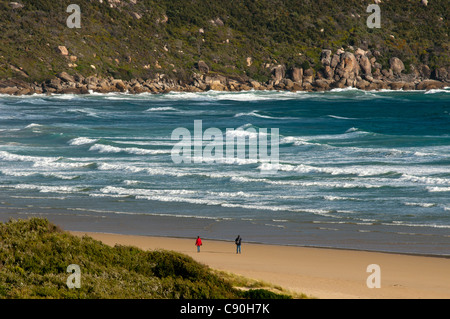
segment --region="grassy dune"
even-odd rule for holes
[[[0,298],[18,298],[22,299],[35,298],[73,298],[90,299],[105,298],[110,299],[117,298],[126,299],[149,298],[177,299],[184,298],[194,299],[279,298],[291,298],[286,295],[263,289],[238,289],[235,285],[239,283],[230,276],[225,276],[195,261],[191,257],[171,251],[145,251],[134,247],[120,246],[111,247],[86,236],[80,238],[63,231],[45,219],[33,218],[26,220],[12,220],[6,223],[0,223]],[[81,272],[81,287],[68,289],[67,280],[71,274],[67,272],[67,267],[72,264],[79,265]]]

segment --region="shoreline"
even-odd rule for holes
[[[404,88],[396,89],[387,88],[375,89],[363,89],[356,87],[350,86],[339,88],[331,88],[327,90],[297,90],[275,89],[256,89],[252,88],[245,90],[216,90],[212,89],[199,91],[175,90],[156,92],[151,92],[149,91],[136,93],[131,91],[120,91],[100,92],[92,90],[83,93],[77,92],[54,92],[22,94],[23,95],[18,94],[0,93],[0,97],[15,97],[19,98],[28,97],[41,97],[64,96],[74,95],[79,96],[91,96],[114,95],[130,96],[161,95],[169,94],[198,93],[198,94],[211,93],[237,94],[242,93],[258,92],[269,93],[267,92],[284,93],[332,93],[350,91],[356,91],[374,93],[399,92],[410,93],[414,92],[421,93],[426,93],[430,91],[450,90],[450,83],[446,83],[442,82],[444,85],[437,88],[409,89],[402,89]]]
[[[263,83],[248,85],[243,84],[243,88],[236,89],[224,86],[220,87],[209,85],[201,89],[190,85],[184,86],[173,85],[165,89],[151,89],[149,88],[136,90],[132,84],[125,81],[114,79],[108,79],[111,83],[109,88],[105,89],[101,89],[81,87],[74,88],[75,83],[71,83],[71,87],[48,90],[40,88],[46,84],[30,84],[14,80],[0,80],[0,96],[11,96],[22,97],[72,95],[91,96],[101,94],[120,94],[132,96],[140,96],[144,94],[153,95],[172,93],[206,93],[210,92],[229,93],[256,92],[256,91],[269,92],[313,93],[334,92],[342,90],[356,90],[366,92],[426,92],[434,90],[445,90],[450,87],[450,83],[432,79],[426,79],[416,83],[409,83],[402,80],[392,81],[381,81],[371,86],[364,87],[357,85],[332,86],[333,81],[325,87],[316,86],[315,82],[311,82],[311,87],[305,88],[267,86]],[[122,82],[121,89],[118,89],[112,84],[118,81]]]
[[[446,92],[450,90],[450,83],[445,83],[445,85],[437,87],[433,87],[426,89],[410,89],[406,90],[402,88],[398,89],[385,88],[377,89],[363,89],[351,86],[342,88],[331,88],[327,90],[319,90],[301,91],[277,89],[265,90],[251,88],[247,90],[232,91],[210,90],[199,91],[173,90],[157,92],[144,92],[136,93],[128,91],[121,92],[117,91],[105,92],[101,92],[91,91],[83,93],[79,92],[42,93],[16,94],[0,93],[0,98],[37,98],[66,97],[71,96],[78,97],[121,96],[127,98],[153,96],[163,96],[169,94],[238,94],[255,93],[259,92],[264,93],[277,93],[281,94],[285,93],[297,94],[295,93],[308,94],[315,94],[320,93],[324,94],[329,93],[337,93],[354,91],[372,93],[418,93],[429,94],[433,93]]]
[[[108,215],[99,211],[81,210],[85,213],[72,215],[63,209],[50,212],[38,209],[30,212],[30,208],[16,209],[10,209],[1,209],[2,220],[39,216],[48,219],[68,231],[75,231],[113,235],[150,236],[160,238],[176,238],[184,240],[194,235],[210,240],[227,242],[234,239],[233,235],[245,234],[245,243],[279,246],[344,250],[370,252],[450,259],[448,247],[450,243],[445,229],[431,228],[421,233],[426,235],[418,243],[415,239],[420,233],[413,236],[410,230],[401,228],[383,230],[384,227],[372,226],[371,232],[372,236],[368,237],[361,235],[361,229],[368,230],[357,226],[344,227],[338,232],[330,232],[318,223],[304,223],[300,233],[294,229],[265,226],[266,222],[254,224],[248,221],[236,219],[213,221],[208,218],[194,218],[187,216],[183,216],[181,221],[175,216],[169,214],[161,216],[135,214],[131,219],[120,213]],[[177,207],[168,206],[169,212]]]
[[[290,291],[322,299],[437,299],[450,299],[450,258],[443,256],[430,256],[334,248],[276,245],[242,242],[242,254],[236,254],[233,241],[203,239],[203,245],[200,253],[196,253],[195,238],[166,237],[75,231],[67,231],[79,237],[87,235],[108,245],[113,246],[117,244],[137,247],[145,250],[162,249],[176,251],[187,255],[215,269],[280,286]],[[366,282],[371,273],[367,271],[367,265],[378,264],[381,270],[381,288],[368,288]]]

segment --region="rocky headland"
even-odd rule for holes
[[[363,90],[423,90],[440,89],[450,86],[450,67],[443,67],[431,71],[427,65],[422,65],[406,74],[404,63],[397,57],[389,58],[389,68],[385,70],[377,60],[377,51],[363,50],[359,48],[352,52],[340,49],[335,52],[328,50],[322,50],[320,58],[323,67],[317,71],[311,68],[306,69],[294,67],[289,69],[284,65],[267,65],[271,73],[271,79],[266,82],[259,82],[246,76],[238,76],[228,77],[211,71],[208,65],[203,61],[199,61],[196,66],[198,71],[187,81],[179,80],[169,77],[162,72],[157,74],[155,78],[149,79],[136,78],[128,81],[111,77],[91,76],[85,77],[79,74],[70,75],[66,72],[61,72],[54,77],[41,83],[28,83],[22,80],[10,79],[0,81],[0,94],[19,95],[46,94],[79,94],[120,92],[133,94],[146,93],[190,92],[219,91],[274,90],[299,91],[326,91],[337,88],[344,88],[351,87]]]
[[[448,0],[423,1],[374,1],[381,7],[381,28],[369,28],[367,24],[370,13],[366,10],[371,2],[352,0],[343,1],[325,0],[319,2],[280,0],[241,1],[227,0],[209,2],[206,6],[204,1],[140,0],[78,0],[80,27],[72,27],[67,23],[72,17],[68,1],[36,0],[0,1],[0,94],[19,95],[46,94],[79,94],[119,92],[134,94],[147,93],[256,90],[320,91],[350,87],[366,90],[429,90],[450,86],[450,68],[448,14]]]

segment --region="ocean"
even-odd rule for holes
[[[232,240],[239,234],[243,239],[243,251],[247,242],[450,256],[450,88],[440,90],[403,92],[399,91],[366,92],[355,89],[344,89],[327,92],[285,92],[267,91],[141,94],[39,95],[18,97],[0,96],[0,222],[13,218],[44,217],[68,230],[159,236]],[[174,163],[172,151],[179,141],[172,138],[173,131],[181,127],[193,134],[195,121],[201,121],[203,130],[212,128],[223,133],[223,140],[230,134],[256,139],[276,128],[279,132],[279,164],[274,174],[264,174],[265,160],[244,158]]]

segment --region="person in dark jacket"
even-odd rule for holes
[[[242,239],[239,234],[238,236],[235,240],[236,248],[236,253],[239,253],[240,255],[241,251],[241,243]]]
[[[200,246],[202,246],[202,241],[200,237],[198,236],[196,240],[195,244],[197,247],[197,251],[199,254],[200,250]]]

